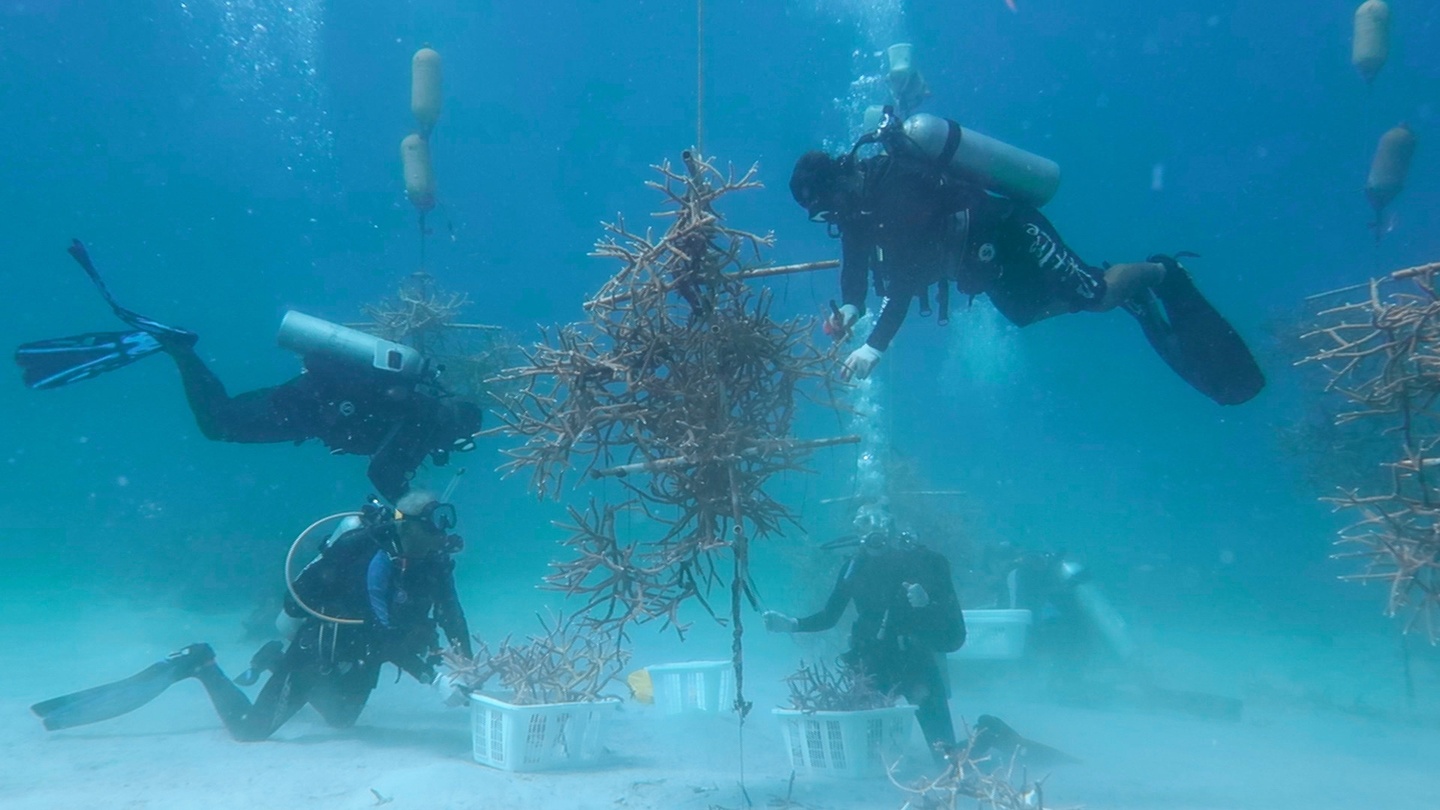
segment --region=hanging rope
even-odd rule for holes
[[[704,78],[704,0],[697,0],[697,67],[696,122],[696,153],[703,156]]]

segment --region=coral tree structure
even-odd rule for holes
[[[499,375],[516,389],[502,399],[505,430],[524,439],[505,466],[507,472],[529,471],[536,492],[557,498],[567,471],[619,482],[623,498],[570,509],[568,558],[555,562],[546,585],[583,601],[580,613],[590,622],[613,629],[621,641],[630,625],[657,620],[683,633],[678,609],[693,598],[731,628],[739,713],[749,711],[743,692],[742,606],[756,601],[749,574],[750,541],[795,523],[795,515],[765,489],[774,474],[798,469],[809,450],[855,438],[802,441],[791,436],[806,384],[824,381],[827,361],[809,342],[810,319],[776,320],[769,291],[748,286],[746,260],[757,262],[771,238],[727,227],[715,205],[729,194],[759,187],[754,168],[740,176],[724,174],[698,155],[686,152],[681,167],[658,166],[659,180],[647,183],[664,197],[665,209],[654,215],[669,222],[662,235],[638,233],[622,219],[607,225],[593,255],[618,261],[619,269],[587,305],[588,319],[552,330],[527,353],[527,363]],[[729,609],[724,619],[710,605],[708,594],[728,578]]]
[[[1318,313],[1316,327],[1303,336],[1320,347],[1301,362],[1319,364],[1328,374],[1326,389],[1344,396],[1353,406],[1336,417],[1339,424],[1365,420],[1394,440],[1394,459],[1383,465],[1388,481],[1364,494],[1361,488],[1346,489],[1327,500],[1358,517],[1340,533],[1336,558],[1358,560],[1362,569],[1345,579],[1383,583],[1388,589],[1387,614],[1407,616],[1406,632],[1422,628],[1433,644],[1440,636],[1436,613],[1440,605],[1440,423],[1435,406],[1440,390],[1440,262],[1397,271],[1362,284],[1313,297],[1324,302],[1348,297],[1350,301],[1329,306]]]

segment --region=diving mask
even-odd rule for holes
[[[417,514],[406,514],[397,509],[395,513],[395,518],[402,521],[411,520],[417,521],[439,532],[447,532],[457,525],[458,520],[455,508],[453,504],[441,502],[432,502]]]

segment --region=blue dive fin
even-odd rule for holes
[[[31,389],[56,388],[126,366],[152,354],[162,351],[164,347],[158,339],[146,331],[91,333],[22,344],[15,352],[15,360],[21,368],[24,384]]]
[[[139,673],[123,680],[37,703],[30,708],[41,719],[48,730],[57,730],[99,722],[126,714],[150,702],[175,682],[175,665],[168,661],[162,661],[151,666]]]
[[[115,314],[125,323],[135,329],[151,333],[168,345],[194,346],[199,337],[193,332],[160,323],[120,305],[115,299],[96,269],[84,244],[77,239],[72,239],[72,244],[67,251],[82,268]]]
[[[207,644],[195,644],[171,654],[165,659],[126,679],[40,702],[31,706],[32,712],[41,719],[48,730],[56,730],[99,722],[128,713],[152,701],[173,684],[194,674],[199,667],[214,660],[214,651]]]

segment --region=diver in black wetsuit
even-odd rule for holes
[[[797,619],[775,611],[764,612],[764,623],[771,632],[818,632],[834,627],[852,600],[858,613],[851,630],[849,650],[842,656],[842,663],[859,671],[881,692],[898,693],[917,706],[917,718],[929,746],[953,747],[957,742],[949,710],[947,680],[942,668],[944,654],[960,649],[965,639],[964,620],[945,557],[915,542],[907,533],[893,538],[886,532],[872,532],[862,540],[859,551],[844,564],[834,589],[821,612]]]
[[[408,490],[411,476],[428,455],[441,466],[452,452],[474,448],[473,436],[481,428],[482,410],[475,403],[452,397],[437,384],[438,371],[412,348],[294,312],[287,314],[281,328],[280,342],[305,357],[305,373],[285,383],[232,396],[194,350],[197,334],[162,324],[117,304],[78,239],[68,249],[116,314],[134,331],[93,333],[23,344],[14,354],[27,386],[38,389],[56,388],[129,365],[154,353],[167,352],[179,368],[188,402],[202,433],[211,440],[244,443],[302,442],[317,438],[334,452],[370,456],[369,477],[381,495],[393,503]]]
[[[455,590],[452,553],[461,547],[460,539],[447,533],[455,521],[454,509],[427,492],[413,491],[402,497],[392,521],[373,510],[369,522],[332,540],[297,578],[293,586],[304,606],[287,597],[286,613],[302,621],[287,646],[275,641],[263,647],[240,682],[249,684],[265,669],[273,672],[253,703],[219,668],[209,644],[192,644],[129,679],[39,703],[31,708],[52,731],[117,717],[147,703],[177,681],[193,677],[203,684],[223,722],[236,741],[265,740],[307,703],[313,705],[331,727],[348,727],[355,722],[377,682],[381,666],[389,661],[424,684],[435,680],[437,626],[460,653],[472,656],[469,629]],[[341,624],[334,619],[360,620]]]
[[[841,159],[816,151],[798,158],[790,182],[792,196],[816,221],[825,221],[842,242],[841,306],[834,306],[825,326],[828,333],[842,338],[865,311],[867,279],[873,272],[875,289],[885,302],[867,341],[845,359],[845,377],[867,378],[895,336],[913,300],[919,298],[922,314],[929,313],[929,288],[936,285],[940,323],[946,323],[950,282],[964,295],[988,294],[999,312],[1022,327],[1057,314],[1123,308],[1135,317],[1161,358],[1194,387],[1221,404],[1239,404],[1258,394],[1265,380],[1244,342],[1196,289],[1186,270],[1174,256],[1156,255],[1147,261],[1097,268],[1085,263],[1066,245],[1047,218],[1031,205],[990,194],[980,185],[940,169],[948,158],[928,159],[916,149],[898,123],[888,123]],[[885,145],[885,153],[858,159],[858,149],[869,142]]]
[[[428,455],[438,464],[445,464],[451,451],[473,447],[473,435],[481,428],[482,410],[472,402],[444,396],[407,381],[391,379],[369,368],[354,368],[316,356],[306,357],[304,373],[282,384],[229,396],[222,382],[188,345],[166,349],[179,369],[188,402],[203,435],[212,440],[241,443],[303,442],[315,437],[334,452],[371,456],[367,475],[380,494],[393,503],[408,490],[411,476]]]

